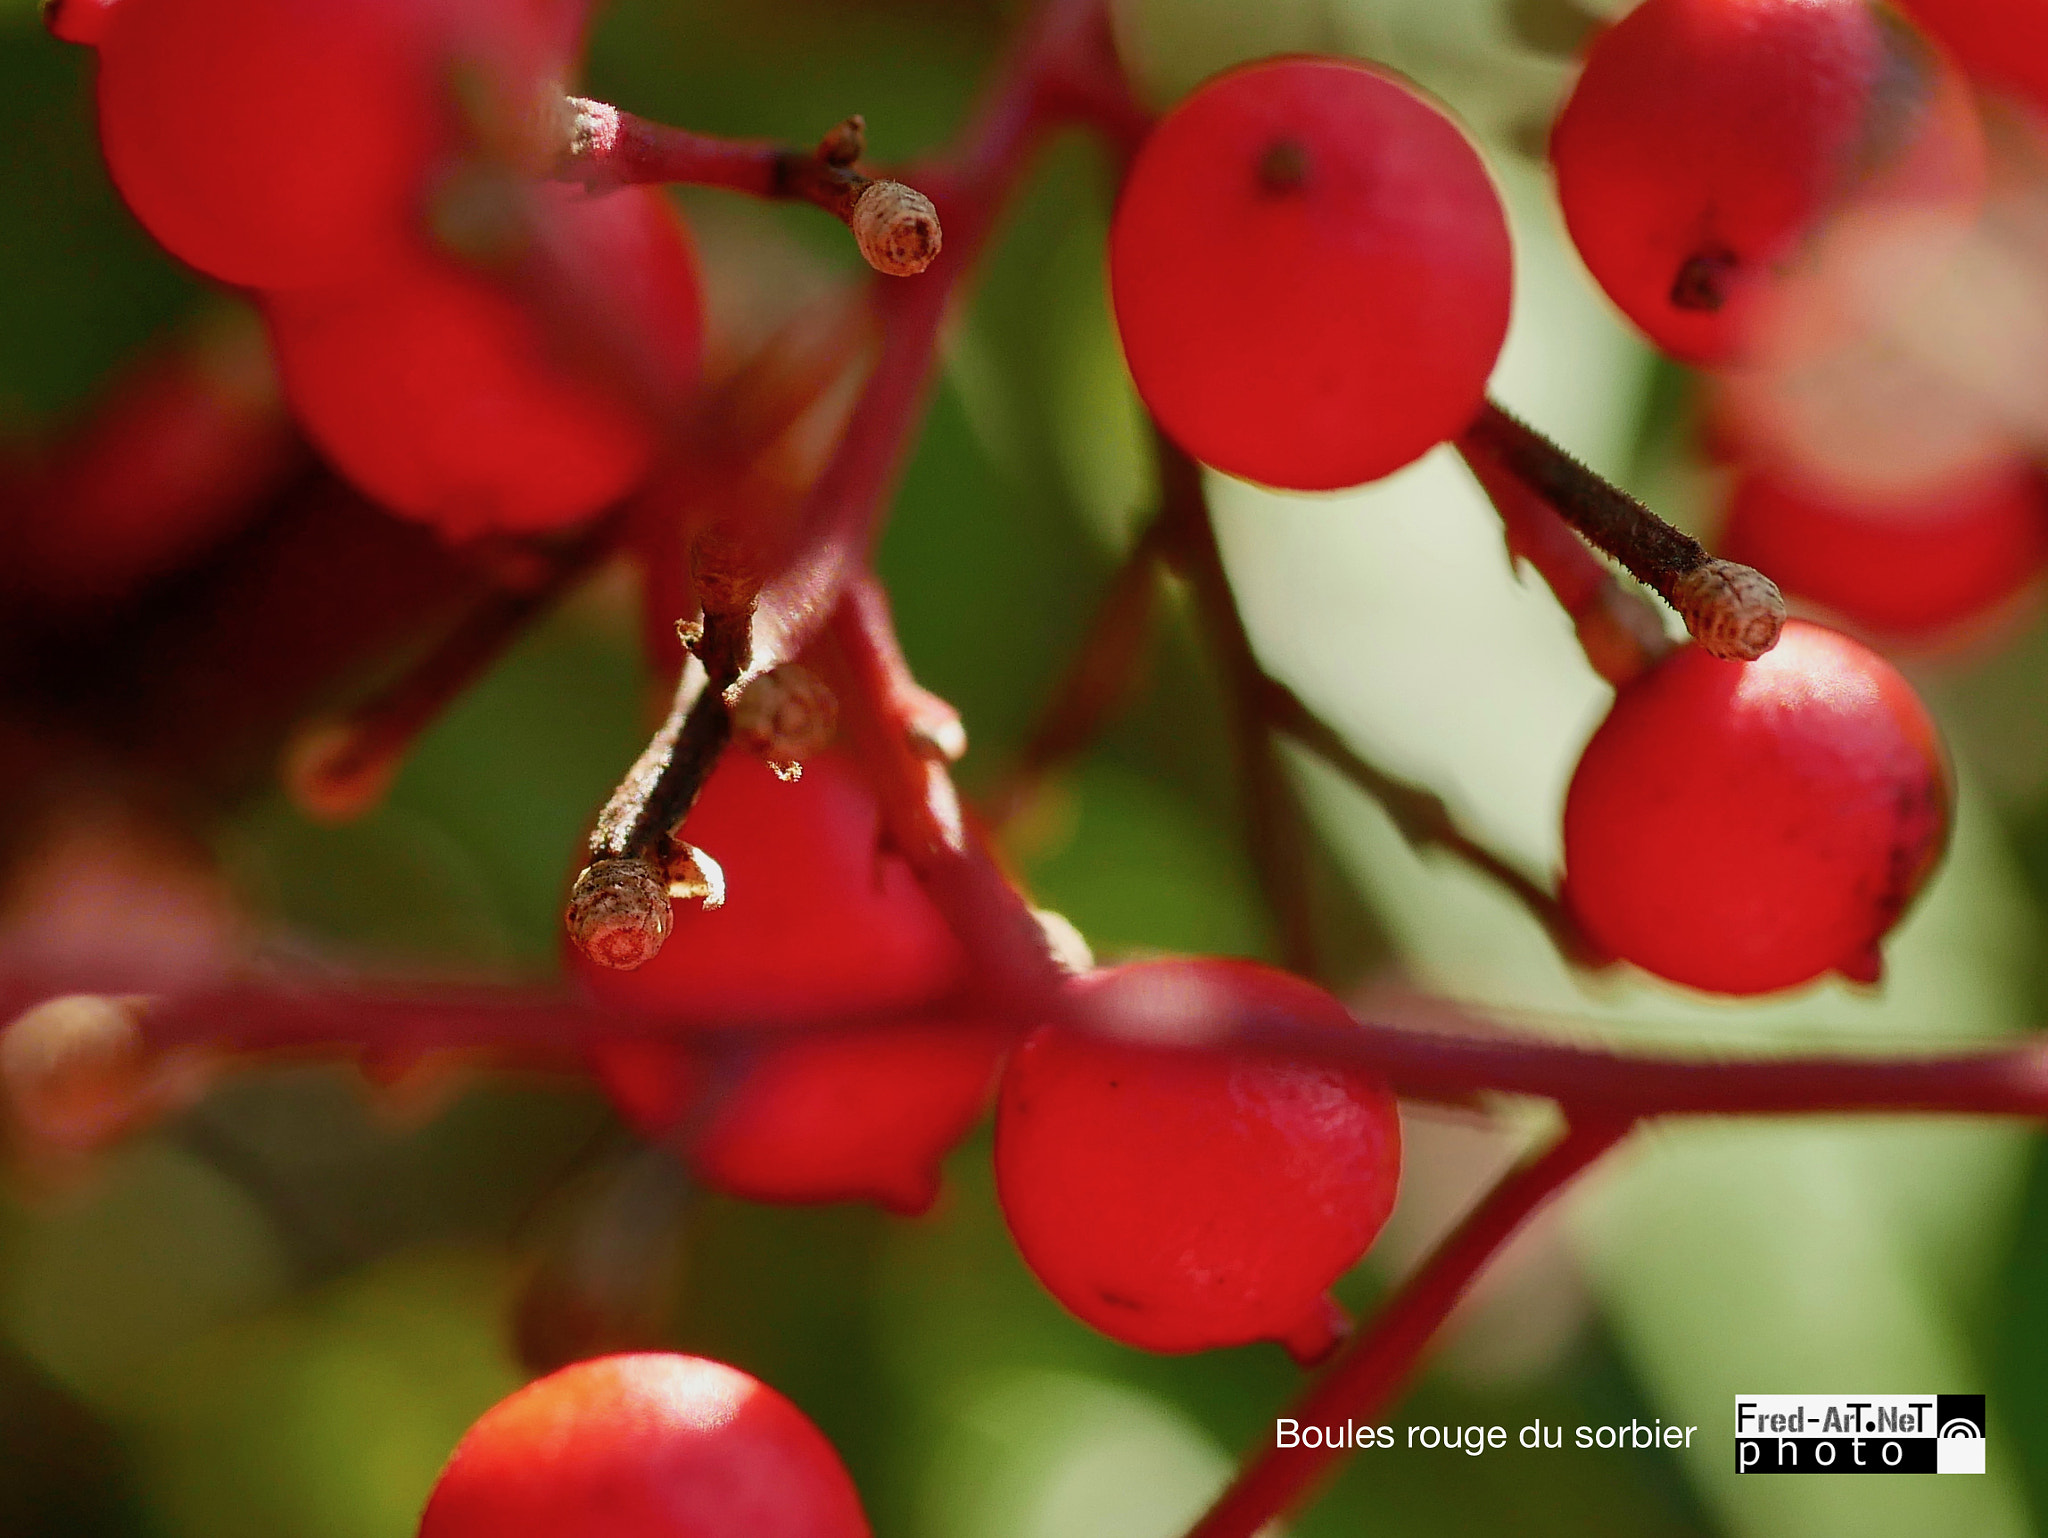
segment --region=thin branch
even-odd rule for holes
[[[855,114],[830,130],[814,151],[795,150],[770,141],[725,139],[655,123],[601,102],[571,96],[565,100],[569,132],[555,175],[596,189],[643,183],[669,183],[717,187],[767,198],[807,202],[830,213],[851,229],[865,259],[879,272],[906,277],[923,272],[940,253],[943,237],[938,215],[929,197],[900,181],[871,179],[853,168],[865,150],[865,120]]]
[[[1715,655],[1736,660],[1754,659],[1774,646],[1785,617],[1785,604],[1774,583],[1754,569],[1711,556],[1696,540],[1666,523],[1640,502],[1603,479],[1552,442],[1489,400],[1455,445],[1484,480],[1501,473],[1523,484],[1580,532],[1673,606],[1697,641]]]
[[[1572,620],[1581,648],[1594,671],[1618,688],[1638,676],[1672,648],[1655,608],[1638,593],[1627,588],[1544,499],[1492,457],[1468,452],[1466,462],[1501,518],[1510,560],[1525,560],[1538,572]]]
[[[1246,839],[1261,890],[1280,930],[1282,955],[1289,968],[1309,976],[1322,975],[1309,878],[1313,837],[1305,811],[1261,709],[1268,680],[1243,621],[1221,554],[1197,464],[1155,431],[1163,497],[1161,516],[1172,557],[1192,588],[1202,632],[1222,672],[1246,820]]]
[[[619,544],[625,524],[617,512],[543,558],[543,567],[532,581],[491,591],[436,645],[384,689],[339,717],[312,721],[296,732],[284,751],[282,780],[288,795],[306,813],[326,821],[345,821],[366,813],[383,798],[418,738],[445,710],[500,659],[511,646]]]
[[[1010,822],[1031,800],[1045,778],[1091,746],[1137,687],[1155,627],[1159,596],[1158,565],[1164,538],[1161,522],[1149,524],[1112,577],[1075,654],[1000,789],[989,798],[989,819],[996,828]]]
[[[1628,1133],[1629,1121],[1575,1124],[1542,1156],[1508,1175],[1382,1307],[1369,1328],[1332,1365],[1289,1413],[1301,1426],[1334,1427],[1375,1418],[1390,1405],[1451,1310],[1488,1263],[1533,1213]],[[1267,1447],[1245,1467],[1212,1509],[1191,1529],[1187,1538],[1252,1538],[1266,1523],[1293,1508],[1345,1455],[1326,1434],[1320,1446]]]
[[[1375,800],[1385,810],[1406,843],[1416,850],[1435,848],[1456,856],[1491,879],[1541,924],[1561,953],[1583,965],[1602,966],[1613,960],[1596,949],[1550,892],[1459,828],[1449,809],[1436,794],[1389,775],[1363,758],[1335,729],[1320,718],[1286,685],[1267,676],[1260,694],[1260,711],[1272,727],[1289,736]]]
[[[1613,1050],[1512,1033],[1454,1034],[1365,1021],[1346,1034],[1305,1028],[1287,1016],[1213,1010],[1200,1023],[1202,1050],[1249,1051],[1368,1069],[1409,1098],[1463,1106],[1485,1093],[1552,1100],[1574,1118],[1916,1113],[2048,1119],[2048,1037],[1963,1052],[1732,1058]],[[532,989],[352,983],[282,971],[213,986],[160,988],[132,968],[60,967],[0,956],[0,1020],[11,1020],[51,997],[79,994],[151,994],[137,1025],[152,1050],[211,1048],[223,1053],[310,1051],[349,1054],[369,1049],[478,1049],[579,1060],[591,1044],[616,1039],[674,1038],[679,1017],[618,1004],[601,1007]],[[1001,969],[978,982],[978,999],[1019,1033],[1053,1020],[1082,1031],[1160,1040],[1160,1021],[1104,1016],[1099,1005],[1066,991],[1067,973],[1045,941],[1027,902],[1006,882],[971,829],[957,846],[922,844],[911,858],[935,891],[973,894],[942,905],[979,969]],[[857,1033],[884,1020],[855,1016],[831,1022],[766,1014],[712,1029],[692,1020],[692,1040],[745,1046],[765,1028],[825,1035]],[[893,776],[881,787],[893,834],[900,818],[915,825],[924,779],[908,783]]]

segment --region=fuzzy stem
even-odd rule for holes
[[[1714,655],[1738,661],[1757,658],[1775,645],[1785,617],[1785,604],[1774,583],[1751,568],[1712,557],[1695,539],[1666,523],[1643,504],[1599,476],[1548,439],[1488,400],[1473,423],[1456,440],[1457,449],[1485,480],[1502,474],[1524,485],[1581,533],[1674,607],[1696,640]]]
[[[903,183],[869,178],[852,168],[864,150],[865,122],[856,114],[829,131],[815,151],[799,151],[764,140],[738,140],[705,135],[652,122],[600,101],[567,97],[568,139],[556,172],[558,179],[579,181],[595,189],[642,183],[668,183],[717,187],[767,198],[807,202],[833,215],[853,231],[864,256],[877,271],[900,277],[922,272],[939,254],[943,237],[936,210],[927,197]]]

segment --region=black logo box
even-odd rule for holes
[[[1737,1470],[1746,1473],[1936,1473],[1938,1436],[1906,1437],[1823,1437],[1805,1436],[1740,1437],[1736,1441]],[[1985,1395],[1936,1395],[1935,1428],[1952,1428],[1957,1421],[1968,1422],[1981,1437],[1987,1430]]]

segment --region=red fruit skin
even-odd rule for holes
[[[783,784],[762,760],[743,751],[729,750],[714,769],[681,835],[717,860],[726,874],[727,901],[715,911],[679,905],[670,939],[654,960],[629,973],[600,968],[577,956],[571,962],[595,999],[674,1019],[678,1025],[802,1024],[919,1009],[953,990],[964,979],[965,959],[947,924],[902,857],[883,845],[879,807],[852,762],[833,750],[806,759],[802,779]]]
[[[19,515],[14,528],[0,532],[0,565],[7,584],[49,606],[96,605],[120,598],[187,561],[255,515],[268,497],[304,468],[305,452],[280,399],[261,335],[233,324],[152,352],[124,370],[88,417],[55,444],[27,487],[13,498]]]
[[[434,524],[454,540],[494,532],[536,532],[571,524],[625,494],[646,474],[658,446],[659,428],[522,298],[483,274],[449,261],[417,257],[351,286],[269,296],[265,311],[288,397],[311,438],[347,477],[387,507]],[[635,187],[595,199],[565,185],[539,191],[552,240],[631,314],[657,353],[669,362],[677,391],[698,372],[703,320],[694,257],[679,216],[658,189]]]
[[[664,1352],[603,1357],[574,1364],[526,1386],[489,1410],[466,1434],[440,1476],[421,1519],[418,1538],[865,1538],[871,1532],[850,1477],[829,1442],[787,1399],[740,1370],[704,1359]]]
[[[1826,220],[1849,207],[1975,208],[1985,177],[1981,137],[1965,86],[1937,51],[1862,0],[1647,0],[1593,42],[1584,72],[1552,131],[1551,156],[1566,222],[1582,259],[1613,301],[1658,347],[1687,362],[1721,365],[1755,353],[1777,289]],[[1673,301],[1680,274],[1697,255],[1725,259],[1717,279],[1726,292],[1718,307],[1692,307]]]
[[[1163,119],[1137,155],[1114,215],[1109,252],[1111,294],[1127,360],[1141,396],[1168,434],[1195,458],[1236,476],[1284,488],[1318,491],[1356,485],[1395,471],[1470,423],[1505,336],[1511,297],[1513,255],[1499,198],[1475,150],[1442,111],[1405,84],[1359,64],[1330,59],[1287,58],[1241,67],[1210,80]],[[1276,189],[1266,165],[1276,146],[1298,146],[1298,184]]]
[[[112,177],[136,216],[171,253],[214,278],[243,286],[276,289],[349,281],[401,253],[420,224],[424,197],[465,136],[459,114],[489,93],[505,120],[524,118],[560,62],[528,7],[441,0],[126,0],[111,9],[99,36],[99,114],[102,146]]]
[[[1067,1310],[1116,1340],[1158,1352],[1189,1352],[1274,1338],[1308,1358],[1334,1343],[1325,1290],[1365,1252],[1392,1209],[1399,1177],[1400,1137],[1395,1101],[1383,1083],[1360,1070],[1106,1039],[1047,1025],[1015,1051],[999,1090],[995,1156],[1000,1200],[1014,1239],[1034,1273]],[[1356,1028],[1341,1004],[1306,982],[1255,963],[1208,958],[1143,962],[1097,974],[1079,987],[1145,1013],[1179,1014],[1197,1034],[1202,1016],[1220,1009],[1257,1009],[1339,1032]]]
[[[926,1212],[939,1194],[941,1161],[987,1109],[1007,1037],[997,1026],[973,1020],[931,1018],[763,1046],[725,1075],[715,1076],[686,1049],[661,1041],[620,1041],[593,1048],[593,1062],[609,1094],[645,1136],[677,1140],[704,1183],[742,1199],[774,1203],[869,1201],[905,1216]],[[699,1120],[691,1116],[699,1094],[716,1095]]]
[[[1877,947],[1930,874],[1945,847],[1952,790],[1936,727],[1906,681],[1885,660],[1854,640],[1804,621],[1791,621],[1774,651],[1751,663],[1724,662],[1688,645],[1624,688],[1589,743],[1571,782],[1564,815],[1565,901],[1595,944],[1666,979],[1711,992],[1747,996],[1797,986],[1834,969],[1857,980],[1876,980]]]
[[[2004,603],[2038,579],[2048,560],[2048,506],[2040,471],[2017,462],[1928,494],[1887,501],[1844,498],[1755,470],[1743,475],[1731,499],[1721,545],[1723,555],[1767,571],[1789,594],[1824,606],[1854,624],[1901,640],[1934,638]]]
[[[43,8],[43,22],[52,35],[62,41],[87,46],[97,46],[104,35],[118,0],[50,0]]]
[[[2016,0],[1901,0],[1901,8],[1952,52],[1969,73],[1987,85],[2009,90],[2031,100],[2036,107],[2048,112],[2048,7]]]

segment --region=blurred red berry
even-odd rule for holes
[[[1102,972],[1079,984],[1083,1001],[1157,1028],[1155,1041],[1112,1040],[1044,1026],[1015,1051],[999,1091],[995,1165],[1002,1208],[1023,1257],[1055,1297],[1082,1320],[1122,1342],[1155,1351],[1184,1352],[1272,1339],[1309,1361],[1335,1345],[1341,1320],[1325,1291],[1369,1247],[1393,1207],[1400,1168],[1400,1131],[1394,1100],[1382,1081],[1362,1071],[1199,1048],[1220,1014],[1253,1012],[1338,1034],[1355,1028],[1343,1005],[1310,983],[1253,962],[1205,958],[1144,962]]]
[[[963,980],[964,960],[948,926],[901,855],[884,844],[878,804],[850,759],[830,751],[806,760],[800,781],[785,784],[764,761],[745,751],[727,751],[711,775],[682,832],[724,867],[728,898],[717,910],[679,905],[672,933],[658,956],[635,971],[612,971],[575,957],[573,963],[596,999],[701,1024],[801,1023],[920,1008],[950,992]]]
[[[1191,455],[1233,475],[1290,489],[1323,490],[1360,484],[1395,471],[1465,427],[1475,414],[1507,329],[1513,253],[1498,196],[1477,154],[1455,123],[1413,88],[1369,67],[1338,59],[1288,58],[1241,67],[1209,81],[1170,113],[1149,137],[1128,174],[1109,243],[1112,298],[1126,356],[1139,391],[1165,431]]]
[[[359,280],[417,242],[433,187],[470,144],[491,140],[496,151],[531,160],[545,148],[522,140],[547,132],[546,95],[564,65],[560,43],[533,7],[474,0],[121,0],[100,31],[99,111],[102,146],[115,183],[142,224],[174,255],[226,283],[274,289]]]
[[[1901,8],[1953,53],[1960,63],[1983,84],[2016,92],[2048,112],[2048,8],[2026,0],[1900,0]]]
[[[1611,298],[1657,345],[1687,362],[1722,363],[1756,352],[1779,289],[1817,254],[1823,226],[1848,210],[1930,211],[1950,215],[1958,232],[1984,190],[1983,145],[1967,89],[1944,57],[1888,12],[1863,0],[1647,0],[1593,42],[1583,73],[1553,131],[1551,153],[1566,221],[1581,256]]]
[[[884,846],[878,806],[851,761],[830,750],[805,759],[802,779],[788,784],[752,752],[730,749],[716,768],[684,827],[726,870],[727,901],[714,911],[680,904],[671,935],[657,957],[635,971],[613,971],[578,957],[575,964],[594,998],[674,1020],[682,1041],[623,1038],[595,1049],[594,1064],[623,1113],[647,1134],[675,1139],[707,1183],[741,1196],[776,1201],[870,1199],[898,1211],[923,1211],[937,1191],[939,1161],[983,1113],[1005,1040],[1002,1032],[942,1005],[964,980],[964,961],[949,928],[902,857]],[[866,1019],[855,1033],[777,1041],[773,1031],[716,1075],[705,1074],[690,1028],[823,1024]],[[877,1025],[874,1018],[901,1011],[903,1021]]]
[[[1951,791],[1943,750],[1934,724],[1906,681],[1882,658],[1854,640],[1809,623],[1792,621],[1775,649],[1751,663],[1727,662],[1688,645],[1622,690],[1579,761],[1566,802],[1564,896],[1574,916],[1597,945],[1662,977],[1713,993],[1756,994],[1799,985],[1831,970],[1873,982],[1881,970],[1878,946],[1937,864],[1946,842]]]
[[[419,1538],[866,1538],[870,1531],[856,1489],[831,1444],[786,1398],[738,1369],[705,1359],[663,1352],[604,1357],[574,1364],[526,1386],[486,1412],[462,1439],[433,1490],[420,1523]]]
[[[1721,542],[1723,555],[1766,570],[1789,594],[1818,604],[1856,625],[1899,639],[1931,638],[1991,610],[2035,582],[2048,562],[2048,488],[2032,464],[2012,463],[1930,494],[1891,498],[1839,496],[1756,470],[1743,475],[1732,496]]]
[[[701,1179],[718,1190],[756,1201],[798,1203],[866,1200],[906,1215],[926,1211],[939,1193],[941,1160],[981,1117],[990,1099],[1006,1035],[997,1025],[968,1018],[923,1018],[780,1043],[764,1042],[722,1072],[708,1072],[689,1048],[662,1041],[620,1040],[593,1049],[599,1078],[623,1112],[647,1135],[677,1141]]]
[[[569,326],[496,278],[446,259],[415,258],[349,286],[270,295],[265,308],[289,399],[309,434],[344,474],[386,506],[435,524],[451,537],[544,530],[586,517],[628,492],[645,475],[659,446],[658,414],[576,348]],[[680,217],[659,190],[634,186],[597,199],[560,185],[539,189],[538,211],[552,228],[545,232],[594,292],[605,294],[640,331],[649,352],[663,360],[671,393],[680,393],[696,374],[703,340],[695,260]]]

